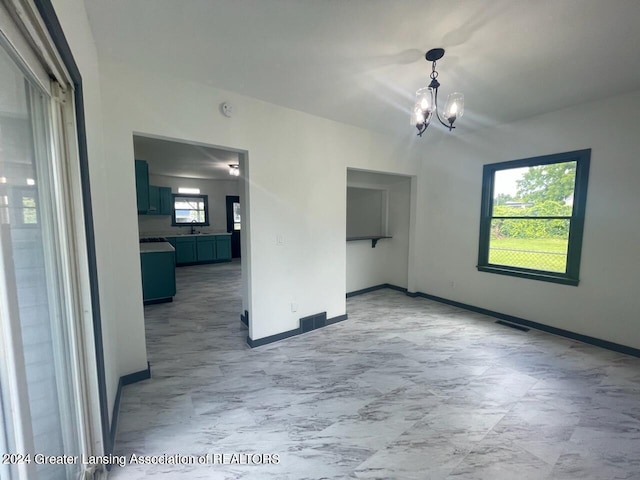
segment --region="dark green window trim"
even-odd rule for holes
[[[172,194],[172,226],[209,226],[208,195],[198,194],[179,194]],[[176,207],[175,203],[177,198],[189,198],[202,201],[204,206],[204,214],[205,218],[204,222],[177,222]]]
[[[478,262],[477,269],[480,271],[576,286],[578,285],[583,234],[591,149],[581,150],[484,165],[483,174]],[[576,170],[573,209],[571,217],[563,217],[570,220],[566,270],[564,273],[530,269],[489,263],[489,247],[493,206],[494,178],[497,171],[509,169],[553,164],[576,161]]]

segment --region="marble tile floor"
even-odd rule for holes
[[[640,479],[640,359],[536,331],[523,332],[496,324],[492,318],[386,289],[347,299],[348,321],[255,349],[246,346],[247,329],[240,323],[239,263],[184,267],[177,269],[178,293],[174,303],[145,307],[148,353],[153,378],[123,388],[115,455],[175,455],[210,455],[204,465],[132,465],[111,468],[110,479],[158,478],[163,479],[519,479]],[[279,464],[213,464],[213,453],[279,454]]]

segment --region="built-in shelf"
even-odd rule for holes
[[[380,235],[376,236],[363,236],[351,237],[347,237],[347,242],[353,241],[370,240],[371,240],[372,249],[373,247],[374,249],[377,243],[380,239],[389,239],[393,237],[391,236],[385,236]]]

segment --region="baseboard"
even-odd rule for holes
[[[160,304],[165,303],[169,303],[173,302],[173,297],[169,297],[165,298],[147,300],[143,301],[143,305],[147,306],[148,305]]]
[[[374,286],[346,293],[346,298],[350,298],[354,296],[360,295],[386,288],[406,293],[408,289],[387,283]]]
[[[326,324],[324,325],[330,325],[338,323],[344,321],[348,319],[348,315],[346,314],[338,316],[326,320]]]
[[[292,330],[287,331],[277,334],[255,340],[254,340],[247,336],[247,344],[252,348],[261,346],[279,341],[294,336],[301,334],[301,328],[297,328]]]
[[[261,346],[272,343],[304,333],[338,323],[348,319],[348,315],[346,314],[330,318],[326,318],[326,311],[322,314],[318,314],[300,319],[301,323],[300,327],[274,335],[254,340],[247,336],[247,344],[252,348]],[[317,320],[322,319],[322,321],[311,322],[312,328],[303,331],[302,322],[309,319],[313,319]]]
[[[640,349],[635,348],[600,339],[559,328],[550,326],[522,318],[483,308],[452,300],[421,292],[407,292],[406,294],[411,297],[421,297],[441,303],[471,311],[535,329],[567,338],[596,346],[620,353],[640,357]]]
[[[246,309],[243,314],[240,315],[240,319],[243,324],[248,328],[249,326],[249,313]]]
[[[358,290],[346,293],[346,298],[350,298],[355,296],[360,295],[387,288],[387,284],[378,284],[380,285],[373,286]]]
[[[109,435],[110,437],[110,451],[104,453],[108,455],[112,454],[115,444],[115,440],[117,429],[121,397],[122,390],[124,386],[148,379],[151,377],[150,365],[147,361],[147,369],[122,376],[119,380],[111,418],[111,423]],[[110,469],[109,465],[106,469]]]

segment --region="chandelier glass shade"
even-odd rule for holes
[[[418,130],[418,136],[422,136],[435,116],[439,122],[451,131],[456,127],[453,126],[454,122],[462,116],[464,112],[464,94],[456,92],[449,95],[442,114],[438,111],[438,91],[440,84],[437,79],[438,73],[436,70],[436,61],[444,56],[444,49],[438,48],[427,51],[425,58],[432,62],[431,83],[426,87],[420,88],[416,93],[416,102],[413,109],[411,122]]]

